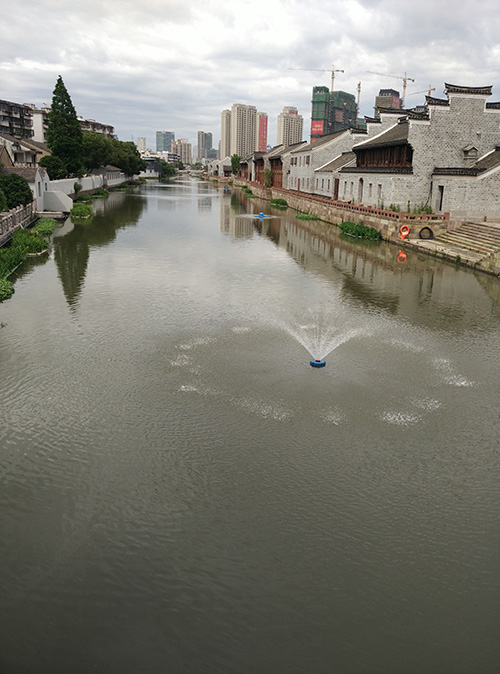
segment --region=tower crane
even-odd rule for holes
[[[397,76],[388,74],[384,74],[376,72],[371,71],[367,71],[367,72],[385,77],[390,77],[402,80],[403,82],[403,90],[402,103],[402,107],[404,107],[405,98],[406,94],[407,82],[409,81],[413,82],[416,81],[412,78],[408,77],[406,71],[404,76]]]
[[[414,95],[418,94],[425,93],[429,96],[431,96],[431,92],[436,90],[436,89],[431,87],[431,85],[429,85],[429,88],[425,90],[423,90],[416,92],[409,92],[408,96],[409,95]]]
[[[309,71],[326,72],[330,72],[331,74],[331,95],[333,96],[334,87],[335,73],[339,72],[340,73],[344,73],[344,69],[335,69],[334,65],[333,64],[331,69],[316,69],[294,68],[288,68],[288,70],[296,70]]]

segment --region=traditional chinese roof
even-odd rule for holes
[[[368,140],[353,147],[353,151],[370,148],[386,146],[399,145],[408,143],[408,137],[409,123],[403,118],[399,122],[399,123],[390,128],[385,132],[372,139]]]
[[[449,105],[449,100],[445,99],[441,99],[430,96],[425,96],[427,106],[439,106],[448,107]]]
[[[332,172],[341,168],[354,161],[356,156],[353,151],[343,153],[328,163],[316,169],[315,168],[315,172]]]
[[[445,83],[445,92],[448,96],[451,93],[465,94],[472,95],[490,96],[492,93],[492,86],[480,87],[471,87],[456,85]]]
[[[11,166],[9,167],[0,168],[0,173],[5,174],[13,173],[22,177],[26,179],[30,184],[35,182],[37,172],[39,171],[43,174],[45,173],[45,169],[37,167],[27,167]]]
[[[347,133],[350,130],[347,129],[339,131],[333,133],[327,134],[318,138],[302,147],[297,148],[294,152],[298,152],[309,151],[322,145],[338,137],[343,134]]]
[[[478,160],[473,166],[481,171],[488,170],[500,165],[500,148],[498,145],[494,151],[489,153]]]

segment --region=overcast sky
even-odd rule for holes
[[[168,130],[196,145],[199,130],[213,133],[215,148],[220,138],[220,112],[234,103],[252,104],[269,115],[268,144],[276,145],[276,118],[284,106],[296,106],[304,118],[304,138],[309,139],[312,86],[330,86],[332,66],[345,71],[336,73],[334,87],[357,95],[357,84],[361,82],[360,115],[373,115],[374,97],[380,88],[394,88],[402,93],[402,79],[371,74],[366,71],[415,78],[408,83],[406,108],[424,102],[423,90],[435,86],[433,94],[442,98],[444,82],[472,86],[494,85],[492,100],[500,101],[500,0],[226,0],[86,0],[82,3],[57,0],[27,0],[6,15],[0,26],[0,98],[19,103],[50,104],[57,76],[61,75],[79,115],[112,125],[121,141],[146,136],[150,148],[155,149],[155,131]]]

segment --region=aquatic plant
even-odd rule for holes
[[[348,221],[343,221],[339,226],[341,233],[354,237],[374,240],[378,240],[382,238],[381,232],[375,228]]]

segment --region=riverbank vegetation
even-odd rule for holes
[[[339,226],[340,232],[349,236],[365,239],[374,240],[380,240],[382,237],[381,232],[375,228],[364,225],[360,223],[356,223],[348,221],[343,221]]]
[[[70,216],[78,218],[88,218],[92,215],[93,211],[91,203],[80,202],[76,202],[70,212]]]
[[[23,261],[30,255],[40,255],[48,250],[48,240],[51,235],[57,226],[56,220],[50,218],[41,218],[32,230],[19,229],[12,235],[11,245],[0,248],[0,302],[10,298],[14,292],[14,285],[7,279]]]
[[[298,213],[296,216],[297,219],[307,221],[311,221],[318,220],[320,219],[316,216],[312,214],[308,213]]]
[[[278,198],[276,199],[272,199],[270,200],[271,206],[277,207],[283,209],[283,210],[287,208],[288,208],[288,204],[286,200],[282,198]]]

